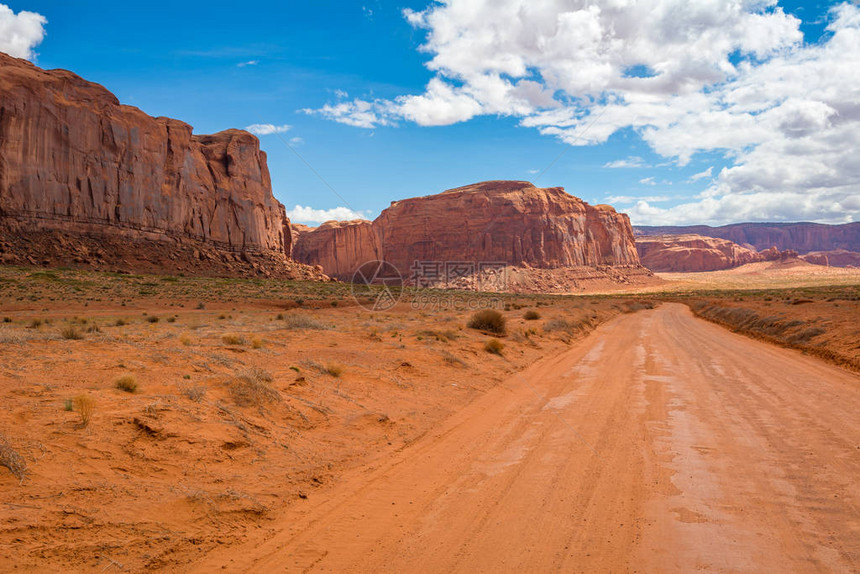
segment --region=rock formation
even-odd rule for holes
[[[329,222],[315,229],[297,229],[294,255],[299,262],[321,265],[327,274],[348,278],[359,265],[368,260],[383,259],[397,267],[404,278],[409,277],[415,261],[430,262],[500,263],[506,266],[544,269],[607,266],[640,268],[629,218],[606,205],[592,206],[568,194],[561,188],[538,188],[526,181],[489,181],[450,190],[434,195],[395,201],[375,221]]]
[[[860,253],[860,222],[839,225],[831,225],[811,223],[741,223],[717,227],[703,226],[661,226],[657,227],[639,226],[635,228],[636,235],[677,235],[692,234],[729,240],[740,245],[754,248],[760,251],[774,246],[779,250],[795,250],[802,254],[814,251],[828,251],[842,249]]]
[[[860,268],[860,252],[839,249],[835,250],[810,252],[801,256],[801,258],[810,263],[821,265],[836,267],[856,267]]]
[[[293,234],[295,238],[293,256],[296,261],[314,265],[320,265],[327,275],[343,280],[350,280],[355,270],[366,262],[381,259],[381,248],[371,222],[366,220],[354,220],[352,221],[329,221],[316,228],[292,224]]]
[[[682,235],[640,236],[636,238],[636,245],[642,265],[655,272],[698,272],[722,270],[754,262],[782,260],[797,257],[797,252],[792,250],[779,251],[775,246],[760,252],[723,239],[690,234]]]
[[[106,89],[63,70],[45,71],[23,60],[0,54],[0,226],[6,236],[59,233],[70,239],[77,235],[104,236],[120,247],[136,241],[160,241],[177,247],[177,254],[188,252],[239,264],[256,261],[271,271],[290,266],[291,234],[284,208],[272,195],[265,153],[261,151],[256,137],[241,130],[228,130],[212,135],[193,135],[191,125],[168,118],[153,118],[133,107],[123,105]],[[133,269],[140,254],[130,248],[124,258]]]

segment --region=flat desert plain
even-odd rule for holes
[[[0,463],[0,566],[4,571],[347,572],[522,572],[857,571],[860,554],[860,380],[856,369],[860,292],[856,280],[772,279],[744,290],[708,281],[695,290],[666,281],[664,289],[646,294],[555,296],[407,291],[392,308],[372,311],[377,292],[354,301],[348,284],[146,276],[5,267],[0,270]],[[468,327],[475,308],[496,306],[508,325],[497,333]]]

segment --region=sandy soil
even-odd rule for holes
[[[252,533],[243,547],[212,552],[194,566],[201,573],[225,566],[228,571],[467,572],[693,572],[854,572],[860,564],[860,418],[860,377],[789,350],[754,341],[693,317],[686,306],[668,303],[658,309],[617,317],[568,351],[540,361],[511,376],[398,454],[350,472],[339,483],[316,491],[269,528]]]
[[[416,310],[407,301],[385,312],[369,312],[354,303],[343,285],[123,275],[0,268],[0,549],[0,571],[180,571],[209,552],[242,543],[252,532],[279,529],[285,510],[305,504],[349,470],[389,458],[515,372],[545,356],[559,354],[599,324],[631,308],[623,300],[506,299],[500,302],[509,325],[500,356],[484,350],[491,335],[466,327],[471,305],[492,304],[485,294],[450,294],[423,302]],[[76,398],[90,398],[95,410],[85,426]],[[125,377],[132,377],[138,388],[131,394],[115,386]],[[540,319],[524,320],[526,310],[540,313]],[[25,469],[18,477],[9,468]]]

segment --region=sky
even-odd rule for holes
[[[201,134],[239,127],[255,132],[268,156],[274,191],[293,221],[314,225],[329,219],[373,218],[392,201],[492,179],[528,180],[542,187],[560,187],[592,204],[607,203],[630,215],[634,225],[722,224],[745,221],[808,221],[840,223],[860,220],[860,7],[857,2],[742,0],[487,0],[403,1],[141,2],[0,0],[0,50],[48,69],[65,68],[108,88],[123,102],[154,116],[181,118]]]

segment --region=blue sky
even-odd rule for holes
[[[860,11],[855,4],[726,0],[711,13],[679,1],[677,10],[660,16],[645,0],[616,13],[600,3],[510,0],[450,0],[445,4],[414,2],[78,2],[1,0],[11,10],[0,14],[0,46],[3,50],[3,18],[13,27],[22,10],[43,15],[44,39],[33,39],[31,59],[44,68],[66,68],[107,87],[122,100],[154,116],[172,116],[192,124],[197,134],[253,125],[290,126],[281,133],[260,135],[272,175],[275,196],[294,212],[296,222],[355,212],[373,218],[393,200],[432,193],[486,179],[523,179],[541,186],[560,186],[591,203],[612,203],[639,223],[726,223],[743,220],[807,220],[837,222],[857,220],[860,209],[860,170],[844,152],[857,144],[857,72],[838,74],[838,66],[854,66],[860,51]],[[790,171],[773,168],[788,163]]]

